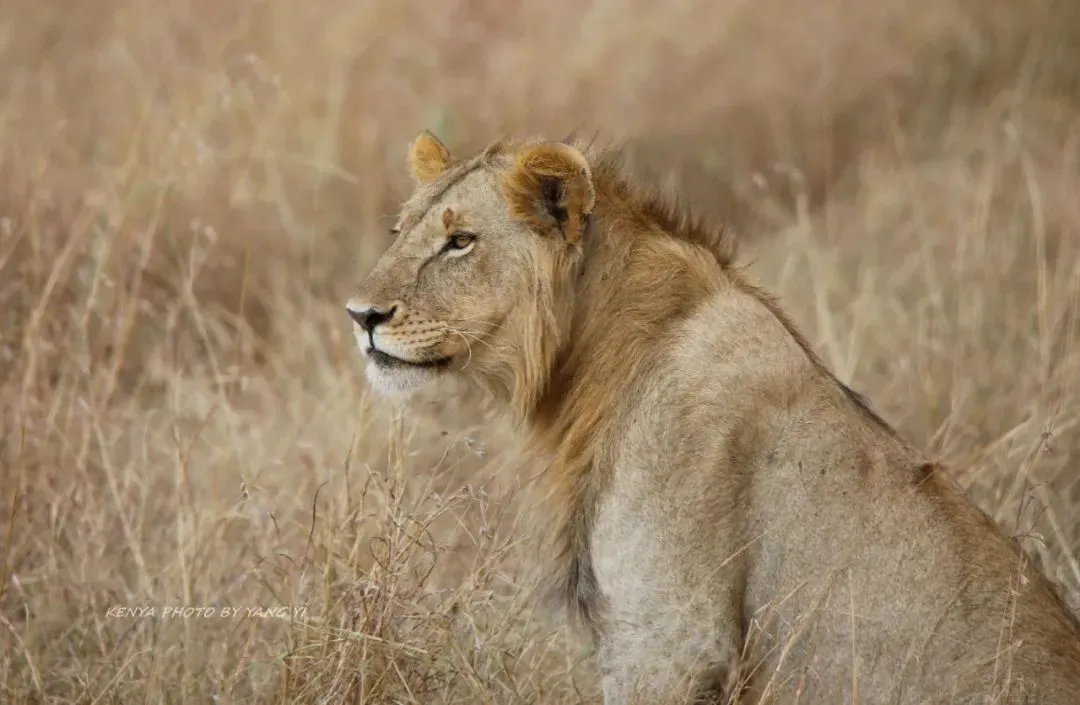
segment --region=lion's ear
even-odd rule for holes
[[[515,164],[502,178],[501,188],[512,214],[537,231],[562,233],[567,240],[574,242],[580,238],[595,204],[595,189],[590,168],[584,156],[576,149],[563,143],[545,143],[524,149],[517,156]]]
[[[424,130],[410,144],[408,154],[408,162],[414,179],[418,185],[427,185],[436,179],[450,164],[452,160],[449,150],[431,132]]]

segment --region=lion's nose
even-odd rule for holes
[[[347,304],[346,308],[349,315],[365,332],[370,333],[378,326],[391,320],[396,312],[396,306],[392,307],[388,310],[384,310],[374,307],[358,309]]]

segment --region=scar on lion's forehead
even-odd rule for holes
[[[452,230],[456,228],[461,228],[465,227],[466,218],[461,209],[453,206],[447,206],[443,212],[441,218],[444,228],[448,231]]]
[[[494,167],[500,159],[507,155],[511,146],[506,140],[497,140],[491,144],[479,155],[453,163],[427,187],[417,190],[403,205],[402,229],[408,229],[417,225],[434,205],[454,186],[478,169]],[[444,212],[444,226],[450,228],[445,221],[446,216]],[[458,214],[457,221],[462,218]]]

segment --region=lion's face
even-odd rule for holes
[[[523,362],[533,343],[525,338],[538,333],[528,322],[535,320],[541,309],[550,308],[559,283],[550,281],[576,249],[574,240],[550,232],[550,225],[566,224],[565,188],[554,180],[535,194],[519,194],[524,166],[511,155],[490,151],[470,161],[455,163],[434,136],[424,133],[411,145],[410,162],[419,188],[403,209],[395,226],[396,239],[346,304],[357,342],[367,361],[367,377],[374,388],[384,394],[406,394],[446,373],[514,376],[513,368]],[[554,208],[559,218],[538,221],[547,207]],[[528,207],[534,213],[522,215],[523,199],[536,198]]]

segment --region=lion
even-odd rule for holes
[[[1053,584],[937,464],[912,446],[828,370],[777,304],[736,265],[734,236],[702,222],[657,193],[635,186],[616,149],[576,140],[502,139],[469,158],[455,158],[435,136],[424,131],[411,142],[407,158],[416,187],[397,218],[394,241],[346,304],[371,387],[382,395],[408,396],[440,379],[467,380],[513,418],[557,508],[550,576],[570,617],[593,641],[604,703],[679,702],[700,698],[743,703],[1012,703],[1080,703],[1080,626]]]

